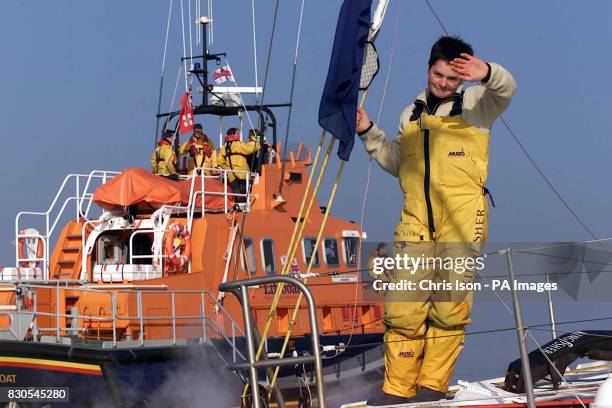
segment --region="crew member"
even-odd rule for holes
[[[178,180],[178,175],[176,169],[178,162],[173,146],[175,135],[172,130],[164,130],[162,139],[159,141],[157,146],[151,157],[152,173],[174,180]]]
[[[250,141],[246,144],[240,140],[240,134],[238,128],[229,128],[224,139],[224,145],[219,148],[218,164],[222,168],[228,170],[228,180],[233,192],[237,194],[246,194],[246,181],[251,169],[249,165],[250,156],[257,154],[260,145],[254,141]],[[236,201],[244,201],[242,197],[236,197]]]
[[[413,257],[449,258],[454,259],[477,256],[487,237],[488,204],[485,197],[488,162],[489,131],[493,123],[509,105],[516,86],[511,74],[501,66],[475,57],[471,46],[457,37],[442,37],[433,45],[428,64],[428,87],[401,113],[398,136],[391,140],[371,121],[366,111],[358,108],[356,129],[368,152],[384,170],[398,178],[404,195],[404,206],[395,233],[394,249],[397,254]],[[385,298],[385,376],[382,392],[367,403],[372,406],[429,401],[443,399],[464,340],[464,326],[470,323],[472,292],[409,292],[387,291]],[[427,266],[416,271],[397,269],[391,271],[391,280],[472,281],[474,270],[463,273]],[[481,83],[464,89],[463,81]]]
[[[217,155],[214,143],[203,133],[202,124],[195,124],[193,136],[179,147],[179,154],[189,154],[188,163],[188,167],[189,175],[193,175],[196,168],[206,168],[204,174],[210,176],[212,173],[212,169],[217,168]]]
[[[383,278],[386,273],[382,274],[377,274],[374,270],[374,263],[377,258],[388,258],[387,250],[387,246],[385,242],[380,242],[377,246],[375,251],[373,251],[368,261],[367,271],[370,276],[375,279],[379,279]]]

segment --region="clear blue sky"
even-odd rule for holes
[[[14,215],[21,210],[45,211],[66,173],[88,172],[94,169],[120,170],[129,167],[147,167],[154,139],[156,105],[168,1],[79,1],[5,0],[0,20],[3,59],[0,69],[0,116],[3,152],[0,211],[0,265],[13,265]],[[612,131],[609,68],[612,61],[612,2],[555,2],[466,0],[461,2],[431,0],[449,31],[472,43],[478,56],[504,65],[515,75],[519,88],[505,118],[568,202],[599,237],[612,237],[611,194],[609,183]],[[489,185],[498,206],[491,212],[490,241],[525,241],[530,242],[580,240],[589,238],[543,182],[499,122],[492,129]],[[327,67],[340,0],[307,0],[305,11],[290,138],[314,146],[320,134],[316,116]],[[395,134],[399,113],[425,85],[428,49],[442,32],[424,1],[400,1],[400,27],[380,123],[390,136]],[[240,86],[254,85],[250,1],[215,1],[215,52],[227,51]],[[278,30],[273,51],[271,77],[266,102],[287,102],[300,2],[281,2]],[[374,165],[364,226],[373,240],[390,240],[402,204],[397,181]],[[358,221],[369,160],[357,141],[334,208],[336,214]],[[366,106],[374,116],[378,110],[388,65],[399,0],[393,0],[377,43],[383,67],[371,90]],[[273,0],[257,1],[257,35],[259,74],[261,82],[273,14]],[[167,110],[181,47],[180,28],[175,0],[164,103]],[[283,137],[287,116],[279,113],[279,131]],[[204,123],[207,133],[214,134],[217,127]]]
[[[4,2],[0,30],[3,40],[3,63],[0,67],[3,164],[0,241],[0,264],[13,264],[12,245],[15,214],[20,210],[45,210],[65,174],[100,169],[121,169],[134,166],[147,167],[154,137],[156,105],[168,1],[92,2],[66,1],[10,1]],[[572,2],[496,2],[494,7],[488,1],[432,2],[449,31],[473,43],[477,56],[504,64],[514,75],[520,87],[505,117],[567,201],[599,237],[612,236],[611,193],[608,187],[609,159],[612,153],[609,93],[612,89],[607,73],[612,57],[611,3],[603,1],[580,4]],[[490,187],[498,207],[491,211],[490,241],[515,241],[580,240],[589,238],[543,182],[499,122],[493,127],[490,160]],[[316,118],[340,1],[306,1],[290,137],[314,145],[320,133]],[[400,3],[400,21],[395,52],[380,124],[393,136],[400,111],[424,87],[428,49],[442,32],[423,0]],[[215,40],[211,50],[228,52],[239,85],[254,85],[250,1],[214,2]],[[287,102],[300,2],[282,2],[266,101]],[[373,240],[390,239],[402,202],[397,181],[374,165],[364,226]],[[358,141],[335,203],[335,213],[358,221],[369,160]],[[373,84],[366,106],[374,116],[378,112],[393,40],[398,2],[393,0],[377,43],[383,68]],[[164,109],[168,109],[181,48],[178,7],[175,1],[166,72]],[[273,1],[256,2],[259,75],[261,84],[273,13]],[[279,113],[279,131],[283,137],[287,115]],[[204,124],[208,133],[215,134],[218,125]]]

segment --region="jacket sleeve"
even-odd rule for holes
[[[397,136],[392,140],[387,138],[382,130],[375,124],[372,127],[369,131],[359,136],[364,144],[367,153],[380,165],[382,169],[394,176],[399,178],[400,150],[400,141],[404,126],[411,114],[415,104],[412,104],[405,109],[400,118]]]
[[[169,175],[170,174],[175,174],[176,170],[174,162],[174,153],[171,147],[169,147],[165,149],[162,149],[163,151],[162,157],[161,157],[164,162],[165,167]]]
[[[232,153],[246,155],[250,155],[258,151],[259,147],[258,143],[251,142],[249,143],[233,143],[232,146]]]
[[[150,159],[151,167],[153,173],[157,174],[158,170],[158,166],[157,157],[158,148],[156,148],[152,154]]]
[[[509,72],[499,64],[493,63],[489,63],[491,69],[490,76],[487,82],[477,86],[468,87],[465,92],[463,104],[463,117],[467,122],[476,127],[484,129],[490,129],[493,123],[507,108],[510,104],[513,95],[517,87],[515,80]]]

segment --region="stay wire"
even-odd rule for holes
[[[509,331],[516,331],[516,326],[511,327],[483,330],[463,333],[433,336],[426,336],[424,335],[411,338],[394,340],[385,340],[378,342],[356,344],[350,347],[369,347],[384,344],[424,340],[429,339],[449,338],[463,336],[467,336],[498,333]],[[556,325],[584,323],[612,320],[612,316],[608,317],[576,320],[561,322],[555,322]],[[552,323],[544,323],[546,324],[530,325],[525,325],[524,329],[533,330],[546,330],[545,328],[551,327]],[[382,318],[363,324],[363,326],[367,326],[379,321],[383,321],[385,319]],[[337,333],[338,329],[333,331],[324,331],[323,334]],[[598,335],[601,337],[608,337],[604,335]],[[572,332],[563,332],[566,333],[574,333]],[[561,332],[557,328],[557,332]]]
[[[288,148],[288,144],[292,112],[297,66],[302,25],[303,20],[304,0],[302,0],[301,3],[300,14],[298,27],[293,65],[289,101],[288,113],[285,137],[282,150],[281,159],[282,164],[281,166],[279,186],[278,194],[281,195],[284,182],[285,162],[286,164],[286,156]]]
[[[257,123],[258,124],[257,129],[261,129],[261,114],[263,106],[265,94],[266,93],[268,76],[272,52],[279,7],[279,0],[276,0],[275,5],[275,9],[272,26],[269,44],[265,71],[261,97],[259,104],[259,113]],[[243,244],[242,241],[243,239],[244,227],[248,213],[244,213],[242,217],[238,235],[238,248],[241,248]],[[234,276],[237,276],[238,262],[235,262],[234,269]],[[250,171],[253,172],[255,161],[252,161]],[[252,188],[252,182],[248,187]],[[210,3],[213,0],[209,0]]]
[[[189,44],[190,70],[194,69],[193,68],[193,43],[192,32],[192,28],[193,20],[192,22],[191,4],[191,0],[188,0],[188,17],[189,39]]]
[[[155,138],[155,142],[154,146],[156,147],[158,142],[159,134],[159,129],[161,109],[164,81],[165,69],[165,65],[166,61],[168,40],[169,36],[169,32],[171,17],[173,5],[173,0],[170,0],[169,5],[169,9],[167,21],[163,52],[161,71],[160,80],[160,84],[158,98],[158,104],[156,124]]]
[[[180,0],[181,14],[181,24],[183,52],[183,57],[184,59],[186,56],[186,42],[185,33],[184,10],[184,5],[183,0]],[[182,59],[184,74],[185,92],[188,92],[188,80],[187,69],[186,60]]]
[[[605,338],[611,338],[612,340],[612,335],[608,335],[593,333],[588,333],[589,336]],[[545,328],[538,328],[530,327],[531,330],[547,332],[553,332],[552,328],[549,329]],[[560,330],[556,329],[556,332],[564,334],[572,334],[576,332],[577,331],[568,331]]]
[[[573,242],[558,244],[546,245],[538,247],[527,247],[515,249],[513,248],[507,248],[514,252],[525,251],[530,251],[546,249],[561,248],[574,246],[578,244],[584,245],[585,244],[599,243],[603,247],[606,252],[608,252],[606,248],[604,248],[602,242],[612,241],[612,238],[601,238],[601,239]],[[499,249],[483,254],[487,256],[494,255],[499,255],[502,250]]]
[[[252,20],[253,40],[254,62],[255,88],[256,86],[256,103],[259,98],[259,94],[257,93],[258,81],[257,53],[256,32],[255,9],[255,0],[252,0]]]

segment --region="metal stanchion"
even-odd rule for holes
[[[504,251],[506,255],[511,284],[514,312],[515,319],[520,353],[523,373],[523,377],[527,402],[529,408],[534,408],[536,407],[535,403],[533,385],[528,354],[525,343],[525,332],[523,324],[521,311],[517,293],[515,289],[515,284],[516,280],[514,270],[512,258],[512,249],[508,249]]]

